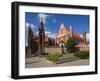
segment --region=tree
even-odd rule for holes
[[[65,45],[66,49],[67,52],[70,53],[76,52],[76,46],[75,48],[76,40],[75,38],[69,38],[66,43]]]

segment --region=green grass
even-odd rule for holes
[[[88,59],[89,57],[89,51],[82,51],[74,53],[74,57],[75,56],[81,59]]]
[[[51,53],[47,55],[46,58],[48,60],[55,62],[59,60],[59,59],[62,55],[58,53]]]

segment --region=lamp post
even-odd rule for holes
[[[64,54],[64,42],[62,40],[60,44],[61,49],[61,53]]]

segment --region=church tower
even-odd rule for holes
[[[28,52],[27,57],[30,57],[32,53],[32,41],[31,41],[33,34],[31,27],[29,25],[28,32]]]
[[[45,52],[45,36],[44,25],[42,19],[41,20],[39,30],[39,35],[38,46],[38,50],[39,54],[41,54]]]
[[[83,43],[86,43],[86,32],[84,32],[82,33],[83,39]]]
[[[70,34],[72,38],[73,35],[73,28],[70,24]]]

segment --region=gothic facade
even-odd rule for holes
[[[74,32],[73,27],[71,25],[68,30],[68,27],[67,29],[64,23],[63,22],[60,26],[60,27],[57,33],[56,34],[55,44],[58,45],[59,45],[61,41],[67,42],[68,39],[71,38],[71,37],[76,39],[78,43],[79,42],[83,42],[86,43],[86,32],[83,32],[82,37],[80,37],[80,35]]]
[[[29,57],[36,54],[40,54],[45,52],[45,42],[48,42],[47,39],[48,39],[46,35],[45,37],[44,25],[43,27],[43,23],[41,20],[40,25],[38,31],[39,32],[38,35],[34,35],[34,34],[30,26],[29,25],[28,32],[28,45],[27,50],[26,54],[27,52],[26,57]],[[45,40],[45,39],[46,39],[46,40]]]
[[[38,34],[36,35],[35,36],[30,26],[28,29],[28,46],[26,50],[27,50],[26,55],[26,57],[29,57],[33,55],[38,54],[38,55],[44,53],[45,53],[45,47],[51,44],[52,44],[51,38],[49,38],[46,34],[45,36],[45,31],[43,22],[41,20],[40,25],[38,30]]]

